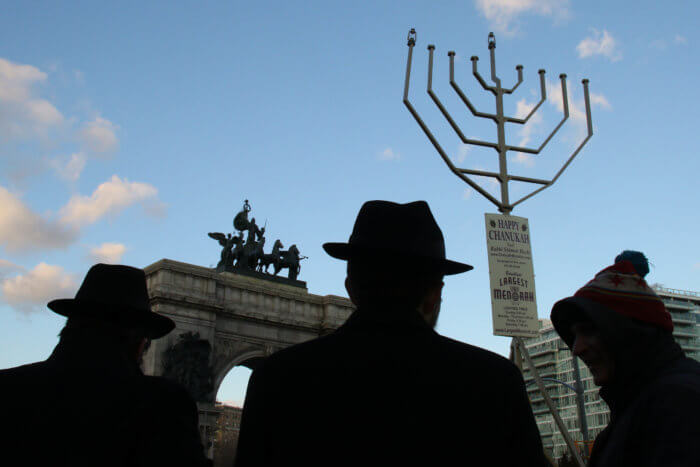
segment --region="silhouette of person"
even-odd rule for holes
[[[143,375],[139,367],[140,358],[150,339],[157,339],[169,333],[176,325],[171,319],[151,311],[143,270],[126,266],[97,264],[90,269],[74,299],[53,300],[47,305],[55,312],[68,318],[57,345],[48,360],[0,371],[0,422],[4,435],[0,437],[0,464],[5,465],[54,466],[192,466],[209,465],[200,440],[196,405],[184,388],[163,378]]]
[[[552,307],[551,318],[555,329],[577,357],[581,358],[591,371],[594,383],[601,387],[600,395],[610,408],[611,422],[596,438],[588,465],[592,467],[633,466],[700,466],[700,451],[697,446],[700,432],[700,363],[687,357],[673,338],[673,321],[663,302],[644,279],[649,270],[647,258],[640,252],[625,250],[616,259],[615,264],[604,269],[572,296],[559,301]]]
[[[346,290],[357,309],[335,333],[276,352],[261,363],[251,375],[243,410],[236,463],[237,467],[293,465],[438,465],[545,466],[541,442],[519,370],[510,361],[491,352],[441,336],[434,331],[440,309],[443,276],[469,271],[472,266],[446,259],[443,236],[425,201],[400,204],[384,201],[369,201],[361,207],[348,243],[325,243],[324,250],[333,257],[347,260]]]

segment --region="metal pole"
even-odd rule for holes
[[[578,358],[572,354],[573,367],[575,380],[576,380],[576,394],[578,410],[579,423],[580,429],[584,443],[587,444],[588,440],[588,429],[585,408],[585,390],[581,378],[578,362]]]
[[[503,100],[503,90],[501,85],[501,81],[496,75],[495,52],[496,44],[494,35],[490,32],[488,48],[490,52],[491,78],[496,85],[494,90],[496,101],[497,130],[499,161],[499,178],[501,190],[501,205],[499,209],[503,214],[507,215],[512,211],[509,201],[507,162],[507,148],[505,140],[505,127],[506,119],[504,115]]]
[[[514,338],[520,348],[522,354],[525,358],[541,393],[571,453],[580,467],[585,467],[585,464],[576,448],[574,443],[570,436],[567,428],[559,415],[558,410],[549,396],[542,380],[537,370],[521,337],[516,336]]]

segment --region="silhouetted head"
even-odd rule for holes
[[[130,356],[139,358],[149,339],[156,339],[169,333],[176,325],[172,320],[151,311],[144,270],[122,265],[96,264],[90,269],[74,298],[53,300],[47,305],[51,310],[68,318],[66,325],[61,332],[61,341],[76,340],[93,336],[109,345],[116,345]]]
[[[359,307],[380,309],[401,307],[419,310],[430,324],[435,324],[439,310],[444,276],[469,271],[473,266],[446,259],[444,238],[426,202],[422,201],[400,204],[387,201],[368,201],[362,207],[356,219],[352,233],[347,243],[327,243],[322,246],[328,254],[336,258],[348,261],[346,287],[352,301]]]
[[[672,344],[673,322],[661,299],[647,284],[643,277],[649,272],[648,261],[642,253],[626,250],[616,258],[615,264],[604,269],[572,296],[559,301],[554,306],[551,313],[551,320],[556,330],[575,355],[585,362],[593,374],[595,385],[604,386],[623,379],[631,373],[637,372],[640,364],[645,365],[656,351]]]

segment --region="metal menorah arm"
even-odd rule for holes
[[[409,33],[408,48],[409,46],[407,63],[405,84],[403,98],[403,102],[420,127],[424,132],[450,170],[461,179],[467,183],[471,187],[498,207],[502,209],[502,204],[494,197],[477,184],[461,173],[459,169],[454,165],[437,140],[420,117],[410,102],[408,97],[413,47],[415,44],[415,33],[412,29],[413,37]]]
[[[566,74],[561,74],[560,76],[562,93],[563,109],[564,116],[559,123],[550,134],[537,149],[507,145],[505,150],[508,150],[532,154],[538,154],[548,143],[563,125],[566,120],[568,119],[569,115],[568,96],[566,84]],[[587,93],[587,88],[584,86],[584,93]],[[543,77],[543,73],[539,76]]]
[[[590,100],[588,87],[589,81],[588,79],[583,79],[582,82],[584,90],[584,100],[586,112],[587,124],[587,135],[567,160],[566,162],[555,175],[549,183],[542,187],[541,187],[512,204],[513,207],[519,204],[545,189],[554,184],[584,146],[593,135]],[[512,176],[510,178],[517,181],[517,178]]]
[[[516,69],[518,76],[518,80],[514,87],[510,89],[503,89],[504,94],[510,94],[516,90],[523,81],[523,67],[522,65],[518,65],[517,64]]]
[[[498,149],[498,144],[470,139],[466,137],[451,116],[432,89],[433,54],[435,48],[433,44],[428,46],[429,54],[428,76],[427,87],[427,92],[431,98],[463,143],[484,146]],[[467,100],[466,104],[470,109],[474,115],[478,117],[496,119],[495,115],[481,113],[476,111]],[[450,57],[450,70],[453,71],[453,54]]]
[[[515,118],[511,117],[506,117],[506,121],[512,123],[525,124],[530,118],[538,109],[541,105],[546,99],[545,69],[540,69],[538,73],[540,77],[540,87],[541,97],[538,103],[535,105],[524,119]],[[505,93],[511,94],[518,86],[522,80],[522,65],[518,65],[519,80],[517,85],[509,91],[504,90],[504,94]]]
[[[495,95],[497,94],[496,87],[487,85],[483,77],[479,74],[477,64],[479,59],[478,56],[471,56],[472,66],[472,72],[475,77],[484,89],[491,92]]]
[[[452,50],[448,54],[450,62],[449,74],[449,79],[451,87],[452,87],[466,106],[467,106],[474,116],[485,118],[489,118],[497,122],[497,115],[493,114],[485,113],[477,111],[463,92],[456,82],[454,78],[454,58],[455,54]]]
[[[497,116],[494,114],[486,113],[477,111],[466,96],[461,90],[457,84],[454,78],[454,63],[455,51],[448,51],[449,63],[449,78],[450,84],[474,116],[485,118],[489,118],[497,122]],[[430,51],[430,63],[432,64],[432,51]],[[432,74],[432,66],[429,68]]]

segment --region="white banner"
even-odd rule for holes
[[[513,216],[487,213],[485,219],[490,281],[490,291],[492,307],[493,335],[529,337],[537,337],[539,328],[537,311],[529,226],[527,218]]]

